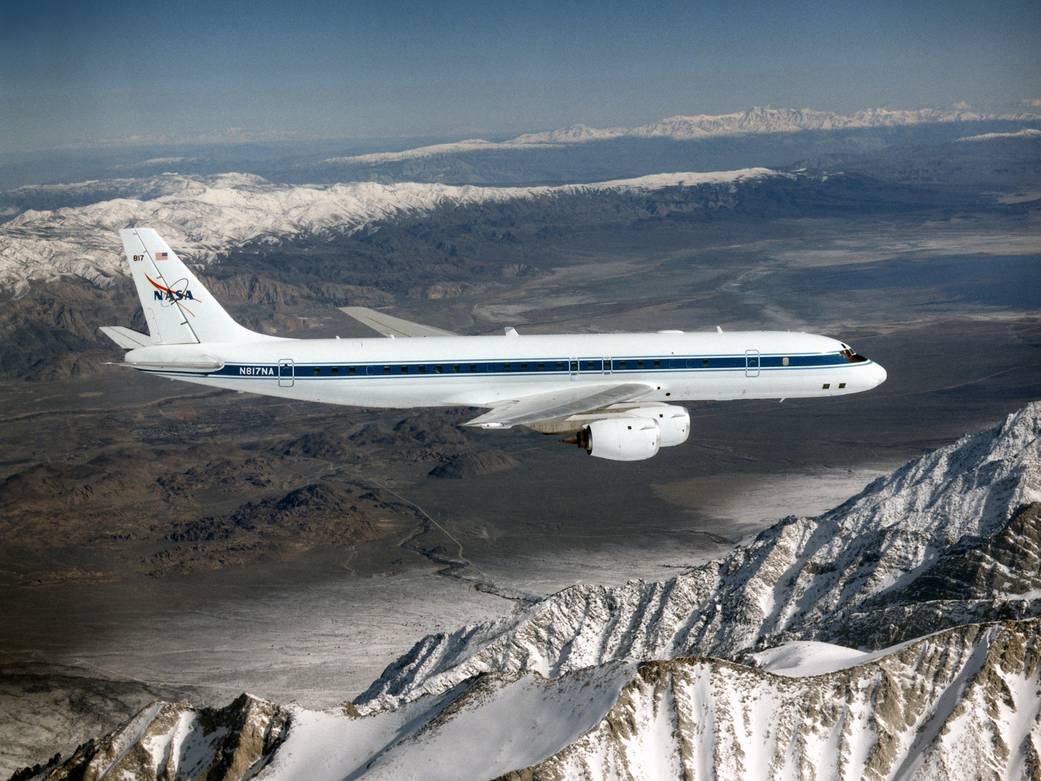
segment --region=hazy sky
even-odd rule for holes
[[[982,110],[1009,111],[1041,96],[1041,2],[876,2],[764,3],[524,2],[234,2],[53,2],[49,0],[0,0],[0,152],[134,137],[295,134],[310,137],[472,136],[560,127],[579,121],[597,126],[640,123],[679,113],[718,113],[763,105],[849,110],[872,106],[944,107],[963,100]]]

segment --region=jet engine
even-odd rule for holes
[[[579,431],[573,440],[566,440],[584,448],[591,456],[618,461],[634,461],[647,459],[656,455],[661,444],[661,433],[657,423],[653,420],[643,417],[630,417],[626,416],[595,420]]]
[[[660,432],[660,447],[670,447],[680,445],[688,439],[691,429],[691,421],[689,412],[683,407],[675,405],[659,404],[625,409],[624,415],[646,419],[653,419],[658,425]]]

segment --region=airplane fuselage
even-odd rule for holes
[[[468,406],[491,407],[504,400],[581,385],[593,386],[632,382],[652,386],[644,401],[680,401],[795,398],[841,395],[872,389],[886,379],[884,368],[858,355],[838,340],[810,334],[772,331],[714,333],[665,332],[614,334],[463,336],[391,339],[282,339],[248,342],[148,346],[128,352],[125,361],[135,368],[164,377],[253,393],[326,403],[378,407]]]

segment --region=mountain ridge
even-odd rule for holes
[[[353,702],[361,712],[380,710],[424,694],[442,692],[475,674],[492,671],[535,671],[549,676],[618,659],[667,658],[692,653],[733,658],[769,645],[796,639],[832,640],[838,630],[833,617],[860,610],[869,618],[880,611],[879,595],[908,585],[946,550],[970,534],[984,540],[1006,528],[1020,508],[1041,502],[1041,401],[1008,416],[999,427],[968,436],[904,465],[890,476],[876,480],[844,504],[815,518],[787,517],[724,557],[662,582],[631,581],[623,586],[574,585],[508,617],[422,638]],[[1041,608],[1035,599],[1026,610]]]
[[[537,673],[483,673],[439,695],[430,694],[397,709],[361,717],[351,709],[323,712],[281,706],[244,694],[223,709],[197,709],[186,703],[153,703],[106,737],[82,744],[65,763],[58,758],[17,778],[67,779],[118,772],[137,778],[193,777],[204,771],[207,778],[330,781],[343,778],[520,779],[712,777],[789,780],[808,777],[854,779],[965,777],[985,771],[995,778],[1016,778],[1041,772],[1038,719],[1041,714],[1041,619],[962,625],[887,649],[868,661],[818,674],[785,675],[719,658],[692,656],[638,662],[612,662],[547,679]]]
[[[410,182],[388,184],[357,182],[328,185],[277,185],[255,175],[231,172],[213,176],[161,175],[135,185],[124,179],[117,198],[51,210],[28,210],[0,225],[0,287],[24,291],[32,280],[79,276],[103,288],[128,272],[115,234],[125,226],[146,224],[158,230],[177,250],[194,261],[206,263],[225,252],[251,242],[274,243],[297,236],[356,232],[384,220],[432,213],[436,208],[582,196],[604,192],[637,193],[675,188],[734,187],[768,178],[793,176],[764,168],[750,168],[731,171],[666,173],[586,184],[522,187],[483,187]],[[68,185],[82,198],[83,183]]]
[[[525,133],[504,141],[490,141],[478,138],[421,146],[403,150],[328,158],[323,162],[331,164],[380,164],[435,156],[476,152],[519,151],[628,138],[659,138],[682,141],[745,135],[895,127],[934,123],[969,123],[990,121],[1033,122],[1041,121],[1041,114],[1025,112],[1006,114],[990,114],[957,109],[950,110],[929,108],[906,110],[870,108],[848,114],[804,108],[753,107],[746,110],[717,115],[701,114],[672,116],[642,125],[599,128],[580,123],[549,131]]]

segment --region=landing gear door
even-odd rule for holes
[[[278,387],[293,387],[295,378],[294,363],[291,359],[281,359],[278,363]]]
[[[760,374],[760,354],[758,350],[753,349],[745,350],[746,373],[746,377],[758,377]]]

